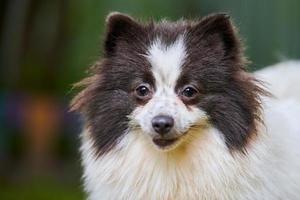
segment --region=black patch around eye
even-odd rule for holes
[[[149,68],[145,62],[136,63],[118,58],[113,59],[115,60],[110,59],[109,61],[105,60],[102,64],[102,66],[97,66],[97,75],[86,84],[86,88],[75,98],[74,105],[75,109],[82,114],[85,120],[85,125],[90,131],[92,140],[98,156],[104,154],[114,148],[121,138],[126,134],[129,129],[129,121],[128,117],[139,103],[138,102],[133,94],[137,85],[144,82],[148,83],[153,87],[154,79]],[[137,62],[138,58],[134,60]]]
[[[182,95],[188,98],[191,98],[195,96],[198,92],[197,90],[191,87],[188,87],[186,88],[182,91]]]
[[[189,61],[188,65],[184,65],[182,74],[177,83],[178,87],[187,83],[190,81],[196,82],[196,85],[201,85],[203,91],[197,101],[193,101],[192,104],[196,105],[201,109],[205,110],[208,115],[213,126],[220,130],[220,131],[224,136],[227,147],[231,150],[235,150],[244,151],[252,135],[256,133],[257,123],[261,123],[260,115],[261,109],[260,96],[269,95],[262,87],[260,83],[256,80],[241,67],[240,69],[233,69],[242,64],[238,63],[226,66],[225,67],[226,62],[222,63],[219,65],[205,65],[198,60]],[[194,65],[190,64],[194,62]]]
[[[141,105],[143,105],[147,103],[152,97],[153,93],[153,89],[152,89],[153,87],[149,84],[145,83],[141,83],[143,84],[140,84],[136,87],[132,93],[135,98],[137,103]]]
[[[186,85],[181,88],[177,89],[179,90],[178,95],[179,97],[185,105],[189,106],[190,105],[194,105],[198,103],[201,98],[201,95],[202,97],[203,93],[201,93],[197,87],[189,84],[190,85]]]
[[[152,92],[149,85],[147,84],[142,84],[138,86],[135,90],[135,95],[139,98],[141,99],[146,98],[150,95],[151,95],[151,91]]]

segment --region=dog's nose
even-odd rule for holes
[[[165,115],[161,115],[154,117],[152,120],[152,126],[157,133],[163,136],[164,135],[168,133],[172,128],[174,125],[174,119],[172,117]]]

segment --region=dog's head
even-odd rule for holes
[[[245,71],[246,60],[243,56],[243,50],[235,29],[227,15],[223,14],[215,14],[196,21],[187,21],[183,20],[176,22],[163,21],[158,23],[140,23],[129,16],[117,13],[108,15],[107,22],[107,32],[104,44],[104,57],[94,67],[91,76],[82,82],[85,86],[84,90],[74,99],[72,109],[81,111],[93,138],[94,144],[100,154],[108,151],[116,145],[123,135],[138,132],[160,150],[170,151],[181,145],[192,134],[201,134],[201,131],[209,127],[213,127],[219,130],[223,135],[224,141],[230,150],[243,150],[256,130],[256,123],[259,119],[260,102],[259,96],[263,91],[256,83],[255,79]]]

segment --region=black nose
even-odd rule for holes
[[[160,115],[155,117],[152,119],[152,125],[154,129],[158,134],[163,135],[164,135],[170,131],[174,125],[174,119],[172,117],[164,115]]]

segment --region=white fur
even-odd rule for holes
[[[186,50],[184,42],[184,36],[180,36],[174,43],[168,46],[166,45],[158,38],[152,43],[148,50],[146,57],[150,62],[152,67],[151,69],[153,73],[156,83],[158,89],[162,94],[163,90],[167,91],[171,88],[174,89],[177,80],[181,72],[181,68],[183,63],[186,56]]]
[[[279,99],[295,98],[299,100],[300,102],[300,61],[299,61],[293,60],[295,61],[288,61],[282,62],[272,66],[269,66],[263,69],[258,71],[255,73],[258,78],[265,81],[267,83],[266,87],[267,86],[275,97]]]
[[[290,78],[286,75],[282,74],[280,81],[282,87],[280,91],[276,91],[277,85],[274,90],[279,99],[264,99],[264,113],[265,127],[260,125],[258,135],[251,141],[248,147],[248,154],[245,155],[237,152],[232,154],[228,151],[221,133],[213,127],[204,127],[200,130],[189,133],[189,137],[184,143],[174,150],[166,152],[159,151],[149,144],[149,140],[145,138],[143,132],[139,130],[130,131],[113,150],[97,159],[89,131],[86,129],[82,136],[83,144],[81,148],[84,170],[85,188],[89,195],[90,200],[112,199],[145,200],[150,200],[221,199],[242,199],[249,200],[258,199],[262,200],[285,199],[295,200],[300,198],[300,123],[300,100],[297,99],[298,93],[293,93],[294,88],[290,89]],[[265,78],[273,85],[279,84],[277,74],[283,73],[276,66],[273,72],[265,73]],[[166,104],[161,105],[162,110],[171,105]],[[290,98],[281,98],[280,94],[288,95]],[[173,81],[166,81],[172,89]],[[203,113],[199,112],[196,116],[204,117]],[[292,68],[294,74],[299,67]],[[299,86],[300,82],[296,77],[295,81]],[[178,76],[174,68],[174,73],[174,77]],[[256,74],[264,74],[263,71]],[[175,109],[170,106],[170,110]]]

